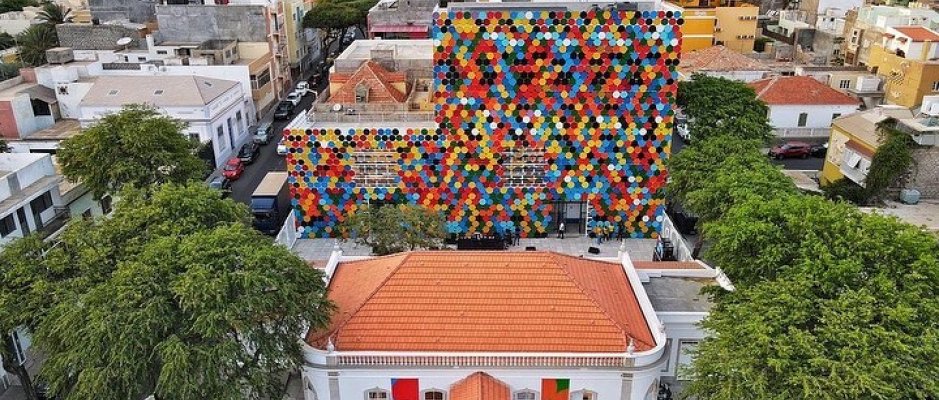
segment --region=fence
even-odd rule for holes
[[[780,138],[826,138],[830,136],[830,128],[776,128],[774,131],[775,135]]]
[[[668,215],[663,212],[662,237],[665,238],[670,239],[674,246],[675,256],[678,261],[693,261],[692,253],[681,234],[676,228]]]
[[[295,212],[290,212],[281,229],[278,233],[275,239],[275,243],[281,244],[285,246],[289,249],[293,247],[298,238],[297,235],[297,222]]]

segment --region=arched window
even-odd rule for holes
[[[421,400],[446,400],[446,394],[443,390],[437,389],[429,389],[422,392]]]
[[[391,397],[389,391],[383,389],[377,388],[373,388],[375,389],[370,389],[365,392],[365,400],[390,400]]]
[[[538,393],[532,390],[526,389],[515,392],[513,395],[513,400],[538,400]]]

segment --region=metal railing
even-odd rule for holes
[[[541,356],[485,355],[473,356],[451,355],[417,355],[413,356],[397,355],[340,355],[335,358],[339,366],[386,366],[429,367],[533,367],[618,368],[632,366],[635,361],[631,358],[620,356]]]
[[[394,112],[390,113],[382,112],[370,112],[366,113],[355,111],[342,110],[337,112],[319,112],[313,111],[307,114],[309,122],[324,123],[377,123],[400,122],[430,122],[434,121],[434,112]]]
[[[777,128],[773,130],[777,137],[784,138],[805,138],[828,137],[830,136],[831,128]]]
[[[37,230],[43,238],[47,238],[56,234],[68,223],[71,218],[70,210],[66,207],[54,207],[54,216],[49,220],[44,223],[42,227]]]

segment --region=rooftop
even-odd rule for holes
[[[77,120],[71,119],[63,119],[56,122],[53,126],[36,132],[29,135],[24,138],[26,140],[45,140],[60,141],[74,136],[81,132],[80,128],[80,124]]]
[[[393,86],[393,83],[406,84],[406,75],[402,73],[389,71],[373,60],[369,60],[362,63],[356,71],[350,74],[337,72],[330,75],[330,83],[339,83],[343,85],[325,102],[342,103],[361,103],[356,99],[364,93],[366,103],[404,103],[408,94],[403,93]]]
[[[82,106],[121,106],[131,103],[146,103],[157,107],[174,106],[202,106],[208,104],[233,87],[241,85],[238,82],[197,76],[103,76],[97,78],[92,88],[81,101]]]
[[[913,112],[909,109],[897,106],[881,106],[876,108],[839,117],[833,121],[833,127],[848,133],[869,146],[876,146],[879,140],[878,128],[878,124],[890,118],[897,119],[909,119],[914,117]]]
[[[719,71],[770,71],[769,67],[759,61],[746,56],[737,52],[718,45],[695,51],[690,52],[683,54],[680,65],[680,69],[687,74],[691,74],[696,72]]]
[[[435,251],[406,253],[357,261],[341,262],[331,277],[327,295],[338,307],[328,329],[308,334],[307,341],[314,347],[325,348],[329,340],[339,351],[435,351],[458,352],[559,352],[624,353],[631,342],[637,351],[649,350],[656,344],[636,294],[621,264],[546,252]]]
[[[644,282],[643,285],[654,309],[658,312],[709,312],[712,305],[706,296],[700,292],[704,287],[716,284],[715,280],[711,278],[675,277],[667,276],[651,277],[648,282]]]
[[[892,28],[900,33],[910,38],[913,42],[922,42],[929,41],[934,42],[939,41],[939,33],[922,26],[900,26]]]
[[[748,84],[755,90],[758,98],[769,105],[858,105],[859,101],[852,97],[830,87],[809,76],[778,76],[755,81]]]
[[[510,400],[510,390],[507,384],[499,380],[484,372],[476,372],[459,381],[451,386],[450,395],[450,400]]]
[[[433,60],[433,41],[429,39],[410,39],[406,40],[390,39],[376,39],[372,40],[354,40],[345,51],[335,58],[338,60],[354,59],[363,60],[367,60],[372,59],[372,50],[379,50],[392,51],[395,59],[420,59]]]
[[[0,153],[0,171],[13,172],[25,167],[28,165],[40,160],[49,155],[38,153]]]

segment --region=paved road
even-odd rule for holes
[[[808,157],[810,158],[802,159],[796,158],[780,160],[770,159],[773,164],[784,166],[783,169],[792,170],[811,170],[816,171],[821,170],[824,163],[824,158],[816,157]],[[673,135],[674,141],[672,147],[672,155],[678,154],[686,145],[681,137],[677,135]],[[804,140],[808,143],[814,144],[817,143],[821,143],[821,140]]]

